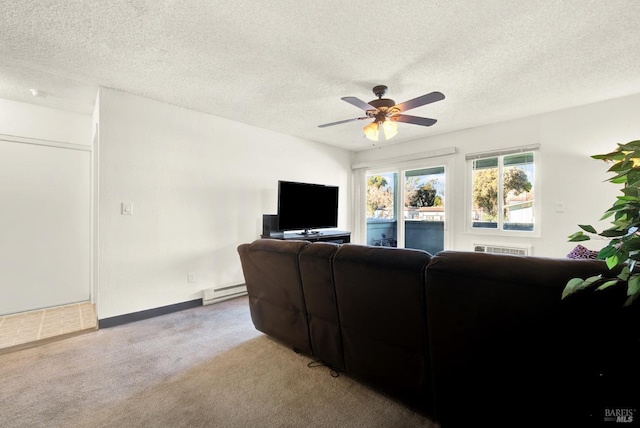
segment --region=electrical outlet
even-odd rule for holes
[[[195,274],[194,272],[190,272],[189,274],[188,272],[188,283],[194,283],[195,281]]]

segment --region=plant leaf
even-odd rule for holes
[[[619,230],[616,228],[612,228],[614,229],[609,229],[602,231],[604,232],[599,233],[600,236],[607,237],[616,237],[623,236],[627,234],[627,231],[623,230]]]
[[[630,296],[637,294],[640,290],[640,276],[639,274],[635,274],[630,278],[628,282],[628,286],[627,295]]]
[[[630,226],[630,222],[627,218],[626,214],[624,214],[620,216],[616,215],[616,219],[612,222],[617,228],[621,228],[625,229],[629,227]],[[619,214],[621,213],[616,213]]]
[[[623,245],[627,250],[631,251],[635,251],[640,250],[640,237],[637,235],[633,235],[631,238],[626,241]]]
[[[593,226],[589,225],[578,225],[580,228],[587,232],[597,234],[597,232]]]
[[[628,177],[631,173],[632,170],[626,170],[621,172],[620,172],[614,176],[608,179],[607,181],[612,181],[622,179],[623,181],[621,182],[626,182]]]
[[[619,281],[618,279],[615,279],[607,281],[595,289],[598,290],[603,290],[609,287],[618,283]]]
[[[628,266],[624,266],[622,270],[618,276],[618,278],[624,281],[627,281],[629,277],[630,273],[630,270]]]
[[[636,150],[640,149],[640,140],[633,140],[629,142],[624,144],[618,144],[619,148],[615,151],[619,150],[624,151],[636,151]]]
[[[636,187],[624,187],[624,188],[620,190],[626,195],[631,196],[640,196],[640,189],[639,189]]]
[[[607,171],[608,172],[621,172],[621,171],[630,169],[633,165],[632,164],[629,160],[625,158],[626,159],[617,162],[612,165]]]
[[[594,159],[601,160],[623,160],[625,157],[625,153],[619,150],[617,150],[606,154],[594,155],[590,156]]]
[[[640,179],[640,172],[637,168],[633,168],[626,173],[627,177],[627,182],[629,185],[633,185],[639,181]]]
[[[636,293],[628,297],[624,304],[625,308],[627,306],[630,306],[639,296],[640,298],[640,293]]]
[[[626,195],[624,196],[618,196],[617,199],[620,200],[627,202],[635,202],[640,201],[640,198],[636,197],[638,196],[630,196]]]
[[[608,257],[605,260],[606,263],[608,268],[611,269],[618,265],[619,261],[618,255],[616,254],[613,255]]]
[[[569,236],[569,242],[579,242],[583,241],[590,240],[590,237],[586,235],[585,236],[582,232],[578,232]]]
[[[563,299],[569,295],[572,294],[577,291],[576,287],[584,283],[584,280],[580,278],[571,278],[567,283],[562,293],[562,299]]]
[[[600,250],[597,256],[598,259],[605,259],[613,255],[617,252],[617,248],[611,245],[608,245]]]
[[[627,208],[626,204],[622,201],[617,200],[612,207],[605,211],[605,216],[608,216],[607,217],[613,213],[626,210]],[[603,219],[606,218],[603,215]]]

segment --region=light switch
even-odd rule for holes
[[[121,214],[124,215],[132,215],[132,203],[122,203],[121,206]]]
[[[561,213],[565,211],[565,206],[564,202],[557,202],[556,205],[556,211],[557,213]]]

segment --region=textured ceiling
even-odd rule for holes
[[[640,2],[636,0],[502,0],[430,1],[420,0],[355,2],[340,0],[275,0],[267,2],[204,0],[2,0],[0,20],[0,97],[83,113],[91,113],[98,86],[105,86],[268,129],[353,150],[371,149],[371,143],[362,136],[363,121],[319,129],[319,124],[362,116],[362,111],[339,98],[352,95],[366,101],[374,99],[372,87],[381,83],[390,87],[387,96],[399,103],[436,90],[444,93],[447,99],[412,110],[408,114],[439,119],[432,128],[400,123],[398,135],[389,144],[632,94],[640,92]],[[48,97],[32,97],[31,87],[46,92]]]

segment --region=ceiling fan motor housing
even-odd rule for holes
[[[376,108],[367,111],[367,116],[374,118],[376,122],[383,122],[389,117],[393,114],[398,112],[400,110],[392,108],[396,105],[394,100],[390,99],[383,98],[375,100],[369,102],[369,106],[370,105]]]
[[[388,109],[396,105],[395,101],[391,99],[381,98],[382,99],[378,99],[370,101],[369,104],[379,110],[383,108]]]
[[[368,104],[374,107],[380,111],[385,111],[396,105],[395,101],[391,99],[381,98],[387,93],[388,87],[384,85],[378,85],[373,88],[373,93],[379,98],[371,101]],[[370,117],[377,116],[378,112],[372,111],[369,115]]]

